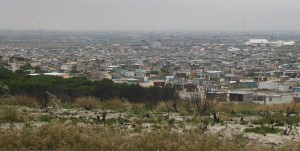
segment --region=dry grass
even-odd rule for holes
[[[114,99],[105,101],[101,101],[94,97],[90,97],[86,98],[77,98],[74,103],[74,106],[77,107],[84,107],[86,103],[87,106],[91,105],[92,107],[92,109],[102,109],[109,110],[107,109],[116,110],[125,110],[130,109],[132,108],[132,104],[126,101],[123,101],[119,99]],[[135,107],[142,107],[143,109],[143,105],[141,104],[136,104]]]
[[[139,110],[144,110],[145,108],[145,104],[143,103],[131,103],[132,107],[132,109]]]
[[[0,122],[24,122],[26,121],[26,117],[25,114],[13,107],[3,106],[1,106],[0,111]]]
[[[83,97],[81,98],[77,98],[74,103],[70,104],[73,107],[84,107],[86,103],[87,106],[92,105],[92,109],[101,109],[108,110],[106,109],[117,110],[130,110],[134,109],[139,110],[145,110],[145,104],[141,103],[130,103],[126,101],[118,99],[114,99],[105,101],[101,101],[94,97]],[[224,112],[231,113],[232,111],[237,112],[245,113],[246,112],[250,113],[260,111],[273,111],[278,112],[286,109],[283,104],[271,105],[252,104],[238,103],[219,103],[215,106],[215,110],[219,112]],[[18,95],[8,100],[2,101],[1,100],[0,105],[19,106],[24,106],[36,108],[40,106],[38,100],[34,97],[23,95]],[[157,111],[165,112],[169,110],[173,111],[172,102],[159,102],[153,109]],[[183,113],[186,109],[183,102],[178,102],[178,110]],[[300,112],[300,104],[298,103],[295,108],[295,112]],[[285,104],[286,107],[292,108],[294,104],[290,103],[291,104]],[[60,104],[61,107],[64,104]]]
[[[145,109],[145,104],[141,103],[130,103],[130,102],[118,99],[106,100],[107,101],[98,100],[97,98],[93,97],[82,97],[80,98],[76,98],[74,102],[75,103],[68,103],[68,107],[83,108],[84,108],[86,104],[87,106],[91,105],[93,110],[94,109],[100,109],[109,110],[107,109],[116,110],[129,110],[134,109],[141,110]],[[32,108],[36,108],[40,107],[40,105],[38,101],[35,97],[32,97],[24,95],[18,95],[16,96],[15,96],[10,99],[0,101],[0,105],[17,106],[24,106]],[[66,104],[58,103],[59,106],[63,106]],[[51,102],[50,100],[50,104],[51,106]]]
[[[170,102],[161,102],[157,104],[155,109],[158,111],[163,112],[167,112],[171,105],[168,105],[172,103]]]
[[[186,131],[179,133],[164,128],[149,132],[141,131],[133,131],[124,129],[122,126],[114,126],[113,128],[107,124],[82,126],[58,120],[54,120],[44,125],[37,127],[30,125],[31,121],[29,116],[22,112],[20,107],[13,106],[0,106],[0,122],[21,122],[26,125],[21,129],[13,128],[0,128],[0,150],[123,150],[130,150],[134,151],[147,150],[173,150],[171,151],[192,150],[217,151],[221,150],[238,151],[243,150],[247,151],[266,150],[288,150],[295,151],[300,150],[300,142],[289,142],[278,148],[270,148],[254,142],[250,143],[241,135],[235,136],[231,139],[218,135],[205,134],[195,131]],[[80,98],[75,101],[74,106],[83,107],[86,101],[96,108],[104,109],[127,110],[131,109],[146,110],[144,104],[140,103],[131,103],[116,99],[108,101],[99,101],[94,98]],[[216,110],[230,112],[233,110],[237,112],[254,111],[263,110],[276,111],[283,108],[283,105],[268,106],[253,104],[220,104],[216,105]],[[160,102],[156,109],[162,111],[168,109],[168,103]],[[44,117],[43,121],[49,121]],[[297,109],[300,107],[297,104]]]
[[[76,98],[74,103],[73,106],[78,107],[83,107],[86,105],[84,104],[91,105],[92,105],[93,108],[101,108],[101,102],[99,101],[94,97],[86,97],[88,98],[84,97],[80,97],[82,98]]]
[[[6,101],[1,101],[0,104],[5,105],[21,106],[34,107],[39,107],[39,103],[37,99],[34,97],[23,95],[17,95],[15,96],[10,99],[4,100]]]
[[[267,105],[257,104],[236,103],[220,103],[214,108],[218,111],[221,112],[225,112],[229,113],[233,111],[236,112],[249,112],[266,111],[272,111],[277,112],[286,110],[285,106],[291,108],[293,107],[293,104],[290,103],[286,104]],[[296,112],[300,112],[300,103],[296,104],[295,110]]]
[[[119,110],[128,110],[132,108],[131,104],[129,102],[120,100],[121,99],[111,99],[113,100],[103,101],[102,104],[102,109],[106,109]]]
[[[77,126],[59,123],[54,123],[45,125],[38,128],[34,128],[29,125],[20,130],[14,129],[8,130],[4,129],[0,129],[0,146],[1,150],[123,150],[130,150],[134,151],[147,150],[170,150],[174,151],[187,150],[193,151],[200,150],[214,151],[225,150],[231,151],[250,150],[248,151],[257,150],[274,150],[269,148],[263,147],[256,144],[247,145],[246,141],[242,136],[237,136],[232,139],[225,139],[222,137],[217,137],[212,135],[198,134],[193,132],[181,133],[175,133],[165,130],[148,133],[140,132],[136,133],[118,130],[119,129],[114,129],[102,127],[98,128],[77,127]],[[283,148],[278,148],[278,150],[298,150],[300,146],[295,143]]]

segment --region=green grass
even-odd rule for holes
[[[264,134],[262,135],[269,134],[276,134],[280,132],[281,130],[277,128],[274,127],[274,128],[267,126],[260,126],[258,127],[251,128],[247,128],[246,127],[245,132],[253,132],[259,134]]]
[[[112,126],[118,123],[118,120],[115,118],[110,118],[112,119],[108,119],[104,122],[109,126]]]
[[[40,116],[39,117],[39,121],[46,122],[50,122],[53,118],[49,115],[42,115]]]

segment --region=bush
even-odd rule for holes
[[[10,91],[7,85],[6,85],[0,81],[0,98],[4,98],[9,96],[10,95]]]

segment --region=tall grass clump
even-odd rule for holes
[[[84,107],[85,105],[90,106],[91,104],[92,109],[96,109],[111,110],[120,110],[120,111],[128,109],[129,107],[132,108],[130,103],[128,101],[124,101],[119,99],[105,100],[107,101],[98,100],[97,98],[93,97],[86,97],[88,98],[81,97],[83,98],[79,98],[75,99],[74,106],[77,107]],[[140,105],[136,106],[139,107],[140,107]]]
[[[84,107],[86,105],[91,105],[93,109],[94,108],[101,108],[101,102],[94,97],[79,97],[81,98],[76,98],[73,105],[75,107]]]
[[[131,107],[130,103],[128,101],[124,101],[119,99],[111,99],[113,100],[104,101],[103,100],[101,109],[105,109],[118,110],[122,110],[120,111],[130,109]]]
[[[1,101],[0,104],[4,105],[17,106],[35,107],[33,108],[38,107],[39,107],[39,103],[37,99],[35,97],[24,95],[16,95],[11,98],[4,101]]]
[[[0,122],[25,122],[26,120],[26,116],[21,112],[16,109],[17,108],[6,106],[2,106],[0,109]]]

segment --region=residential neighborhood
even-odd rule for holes
[[[30,65],[33,70],[25,70],[26,74],[33,76],[42,74],[47,75],[60,76],[64,78],[77,77],[86,77],[92,81],[104,79],[110,79],[116,83],[138,84],[144,87],[163,87],[167,84],[171,84],[179,92],[181,99],[188,99],[196,93],[203,98],[214,99],[225,102],[237,102],[256,103],[268,105],[274,104],[287,103],[300,100],[300,56],[298,43],[300,36],[288,33],[284,33],[279,36],[270,34],[250,33],[252,34],[234,33],[193,33],[159,32],[97,33],[76,33],[68,32],[58,35],[49,31],[38,32],[31,34],[25,32],[16,34],[8,31],[2,31],[3,33],[0,39],[0,60],[1,66],[14,72],[19,72],[26,65]],[[261,36],[267,39],[254,39]]]

